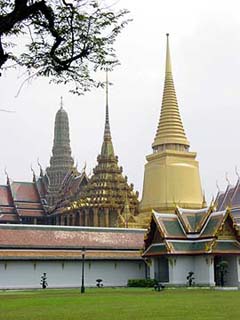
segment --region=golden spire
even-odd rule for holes
[[[168,149],[180,149],[174,147],[177,145],[182,145],[184,149],[188,150],[189,144],[187,140],[182,123],[179,111],[174,85],[172,74],[171,60],[170,56],[169,41],[169,34],[167,34],[166,62],[165,80],[163,96],[162,103],[161,113],[156,135],[154,141],[152,145],[153,149],[157,151],[159,148],[159,146],[168,145]]]
[[[104,136],[104,140],[111,140],[110,124],[109,119],[109,114],[108,97],[108,88],[109,84],[108,79],[108,71],[106,71],[106,108],[105,123]]]
[[[63,97],[61,95],[60,100],[60,109],[63,109]]]
[[[108,88],[109,84],[108,79],[108,71],[106,71],[106,108],[104,133],[104,137],[102,146],[101,151],[101,155],[106,157],[113,156],[114,156],[114,152],[111,135],[110,126],[109,115],[108,96]]]

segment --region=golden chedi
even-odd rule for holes
[[[173,81],[169,45],[169,38],[167,33],[166,65],[165,80],[160,118],[155,138],[152,145],[153,153],[146,157],[147,161],[145,168],[142,199],[140,205],[141,217],[149,217],[153,209],[159,212],[173,212],[177,205],[183,208],[189,208],[194,209],[201,208],[203,204],[203,197],[199,173],[198,163],[196,160],[196,152],[189,152],[189,145],[183,126],[180,115]]]

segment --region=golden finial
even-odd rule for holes
[[[170,73],[172,72],[171,63],[170,51],[169,44],[169,33],[166,34],[167,38],[167,42],[166,57],[166,73]]]

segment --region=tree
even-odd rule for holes
[[[71,91],[75,93],[80,94],[94,86],[103,85],[94,79],[93,72],[102,68],[106,68],[110,69],[118,63],[116,55],[113,47],[114,41],[123,28],[129,22],[124,18],[128,10],[121,10],[115,13],[111,6],[107,6],[102,2],[95,0],[10,0],[7,1],[0,0],[0,70],[18,66],[26,68],[28,78],[43,76],[49,77],[51,82],[69,84],[71,85]],[[21,36],[21,44],[16,44]],[[8,62],[12,62],[11,66]]]
[[[194,272],[190,271],[188,274],[188,276],[186,278],[188,282],[188,286],[191,287],[193,284],[194,278],[195,280],[194,276]]]
[[[41,277],[40,285],[42,286],[42,289],[46,289],[48,285],[47,280],[47,275],[48,274],[44,273],[43,274]]]
[[[228,272],[228,262],[224,260],[221,260],[216,266],[218,274],[219,282],[220,280],[220,285],[223,287],[225,284],[225,279],[226,275]]]

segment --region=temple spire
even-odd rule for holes
[[[63,108],[63,99],[61,96],[60,101],[60,107],[55,116],[54,135],[52,154],[50,161],[50,166],[46,170],[46,174],[49,178],[50,183],[48,187],[48,204],[53,205],[57,199],[58,193],[61,188],[63,180],[67,174],[71,171],[77,174],[77,170],[74,165],[74,161],[71,154],[69,126],[68,114]]]
[[[169,35],[167,32],[166,37],[167,35],[167,41],[166,56],[166,66],[165,73],[168,74],[170,73],[172,77],[172,72],[171,59],[170,55],[169,40]]]
[[[179,146],[182,146],[182,150],[187,150],[189,146],[184,130],[180,115],[173,81],[171,61],[169,43],[169,34],[167,34],[166,55],[166,59],[165,80],[163,96],[162,103],[161,113],[156,135],[152,146],[155,151],[162,150],[164,149],[164,145],[168,149],[175,149],[179,150]]]
[[[108,89],[109,85],[108,76],[108,71],[106,71],[106,106],[105,123],[104,136],[104,140],[111,140],[110,124],[109,121],[109,110],[108,99],[109,101],[108,96]]]
[[[101,155],[106,157],[113,156],[114,156],[114,151],[112,141],[110,128],[109,113],[109,101],[108,90],[109,86],[108,75],[108,71],[106,71],[106,99],[105,114],[105,118],[104,137],[101,151]]]
[[[63,97],[61,95],[60,100],[60,108],[62,111],[63,107]]]

